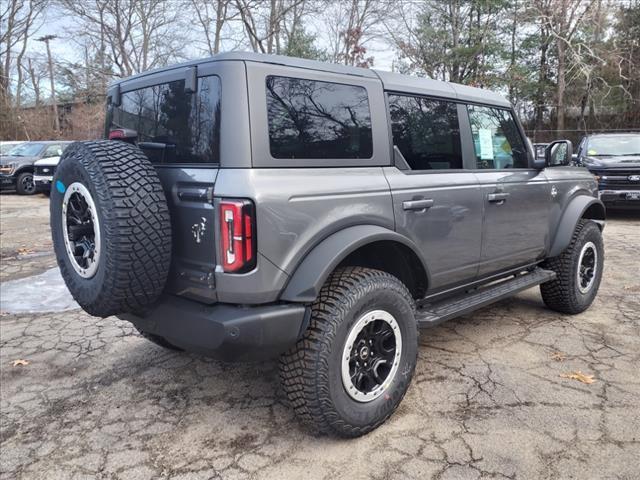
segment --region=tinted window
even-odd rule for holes
[[[121,94],[121,105],[113,108],[110,128],[125,128],[137,131],[137,144],[154,163],[219,163],[220,101],[220,79],[216,76],[198,78],[198,86],[196,94],[187,92],[184,88],[185,81],[181,80],[128,92]]]
[[[394,146],[396,145],[409,165],[414,170],[443,169],[459,169],[463,168],[460,136],[456,104],[449,102],[409,96],[389,95],[389,105]]]
[[[528,168],[528,160],[524,143],[511,112],[503,109],[475,106],[468,106],[468,108],[476,157],[476,168],[483,169]]]
[[[266,91],[270,147],[271,155],[275,158],[292,158],[307,159],[330,158],[337,159],[346,158],[370,158],[372,154],[371,118],[366,88],[341,84],[283,77],[269,76],[266,81]]]

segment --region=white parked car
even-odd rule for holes
[[[60,160],[60,155],[52,157],[46,158],[34,162],[34,181],[37,192],[44,193],[45,195],[49,195],[52,181],[55,170]]]

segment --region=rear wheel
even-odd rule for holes
[[[539,285],[543,300],[549,308],[563,313],[574,314],[580,313],[587,309],[595,299],[601,280],[604,263],[604,247],[601,233],[599,228],[594,222],[587,220],[580,220],[573,234],[570,244],[562,254],[546,261],[543,266],[556,272],[556,279]]]
[[[280,377],[286,394],[298,417],[317,431],[351,437],[360,436],[378,427],[394,412],[408,389],[416,365],[417,353],[417,325],[415,320],[413,299],[404,285],[396,278],[384,272],[360,267],[348,267],[337,270],[330,276],[313,306],[310,324],[305,334],[291,350],[282,356],[280,364]]]
[[[36,186],[33,178],[33,174],[29,172],[25,172],[18,175],[16,182],[16,190],[18,194],[23,195],[32,195],[36,193]]]

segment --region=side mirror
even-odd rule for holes
[[[570,165],[573,155],[573,149],[572,142],[568,140],[560,140],[549,143],[545,150],[545,162],[547,167],[560,166],[565,166]]]

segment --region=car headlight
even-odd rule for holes
[[[9,164],[1,166],[0,167],[0,173],[8,174],[12,174],[14,171],[17,165],[16,163],[9,163]]]

